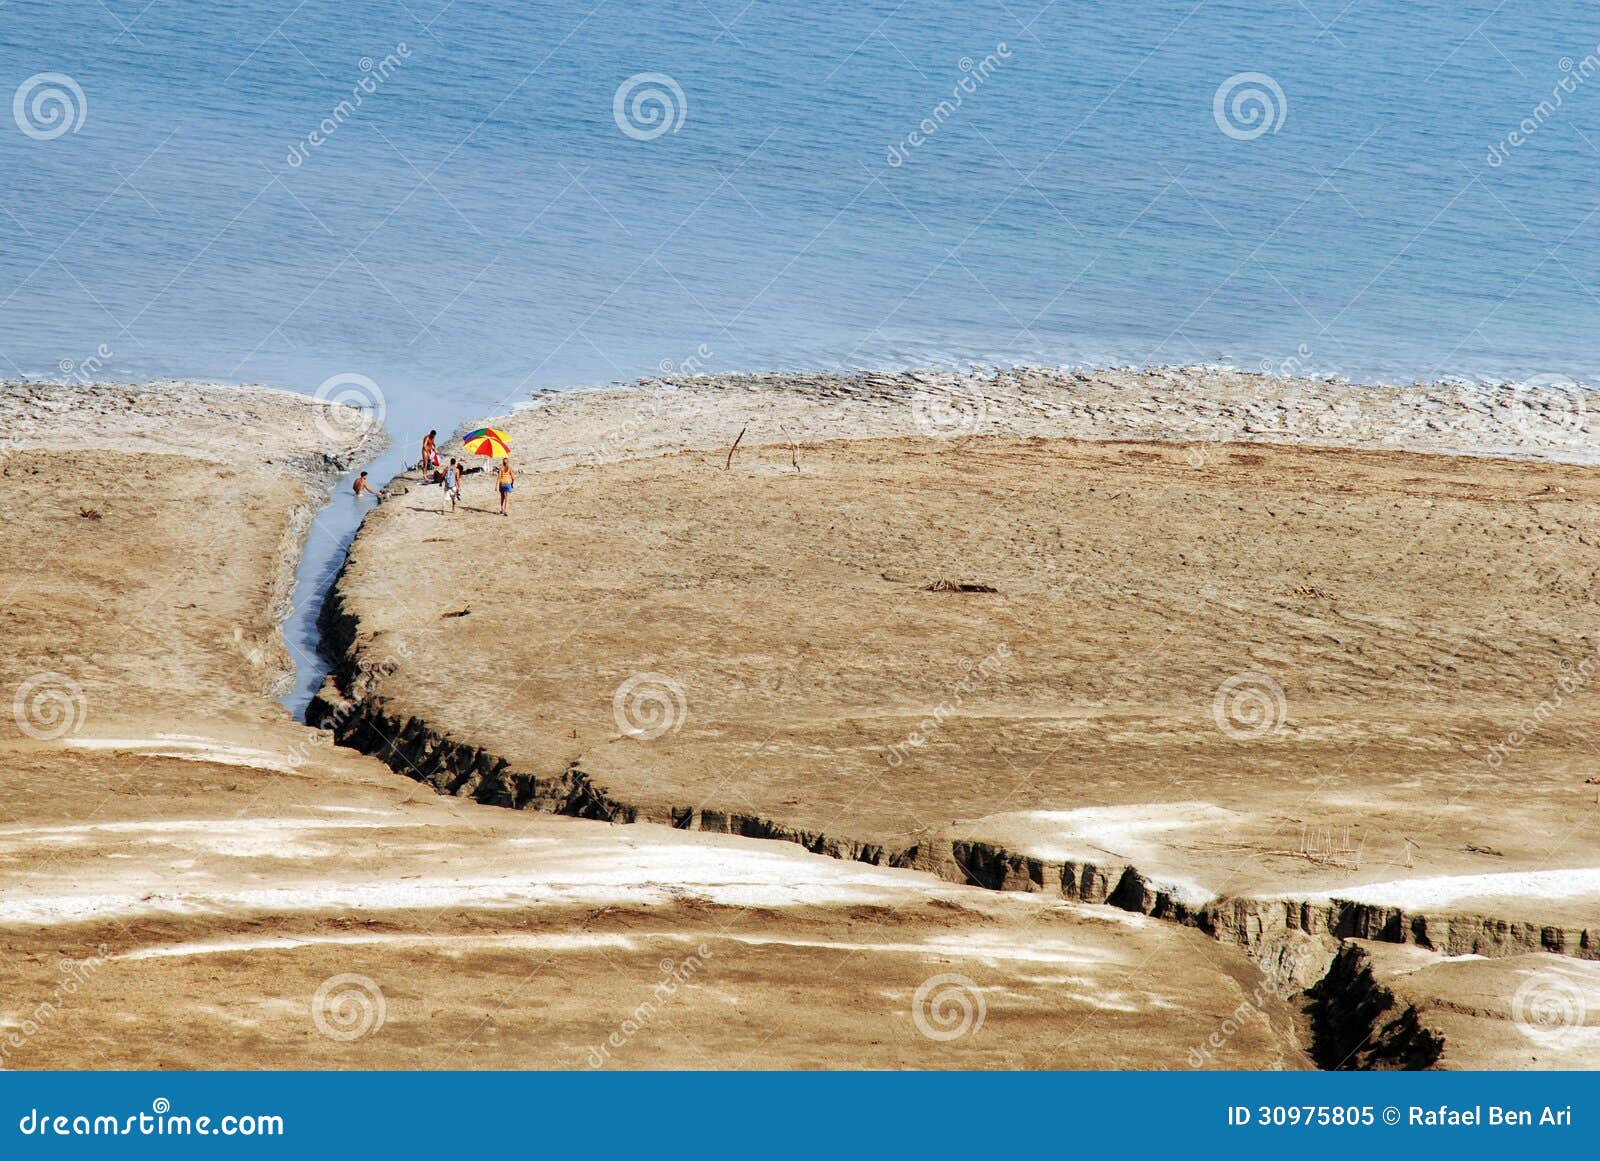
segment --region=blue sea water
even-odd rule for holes
[[[1600,7],[1571,3],[1183,2],[719,0],[665,4],[461,0],[9,0],[0,22],[0,168],[0,374],[135,379],[164,376],[260,382],[311,391],[334,375],[364,375],[379,386],[398,449],[524,399],[532,388],[629,379],[661,370],[825,369],[1004,362],[1229,362],[1368,378],[1600,376]],[[310,613],[353,525],[355,507],[342,492],[313,535],[290,644],[311,648]]]

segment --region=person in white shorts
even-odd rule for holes
[[[456,459],[452,458],[444,472],[442,483],[445,494],[449,501],[451,511],[454,511],[461,498],[461,469]]]

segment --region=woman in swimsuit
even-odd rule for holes
[[[508,457],[502,461],[498,476],[498,488],[500,500],[500,514],[509,516],[508,507],[514,484],[514,474]]]

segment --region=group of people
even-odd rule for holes
[[[446,465],[442,462],[437,446],[437,431],[430,430],[423,440],[421,466],[430,482],[441,485],[452,513],[462,499],[462,482],[465,475],[486,471],[482,466],[469,467],[453,456]],[[509,516],[509,505],[515,482],[515,474],[508,456],[501,459],[497,468],[492,469],[496,475],[500,514]]]
[[[422,442],[420,468],[426,475],[427,482],[442,486],[450,511],[454,511],[462,498],[461,486],[464,475],[486,471],[482,466],[467,467],[453,456],[443,465],[438,451],[436,430],[430,430]],[[510,501],[515,481],[515,474],[508,456],[503,458],[495,469],[499,499],[499,513],[508,517]],[[368,472],[363,470],[353,482],[353,490],[357,501],[365,494],[381,499],[379,491],[373,488],[368,479]]]

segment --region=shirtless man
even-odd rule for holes
[[[352,486],[354,495],[358,502],[363,495],[370,495],[377,499],[381,498],[379,492],[372,488],[368,480],[368,472],[363,470],[353,482]]]
[[[421,452],[421,469],[427,471],[435,466],[437,458],[436,431],[431,429],[422,441]]]

